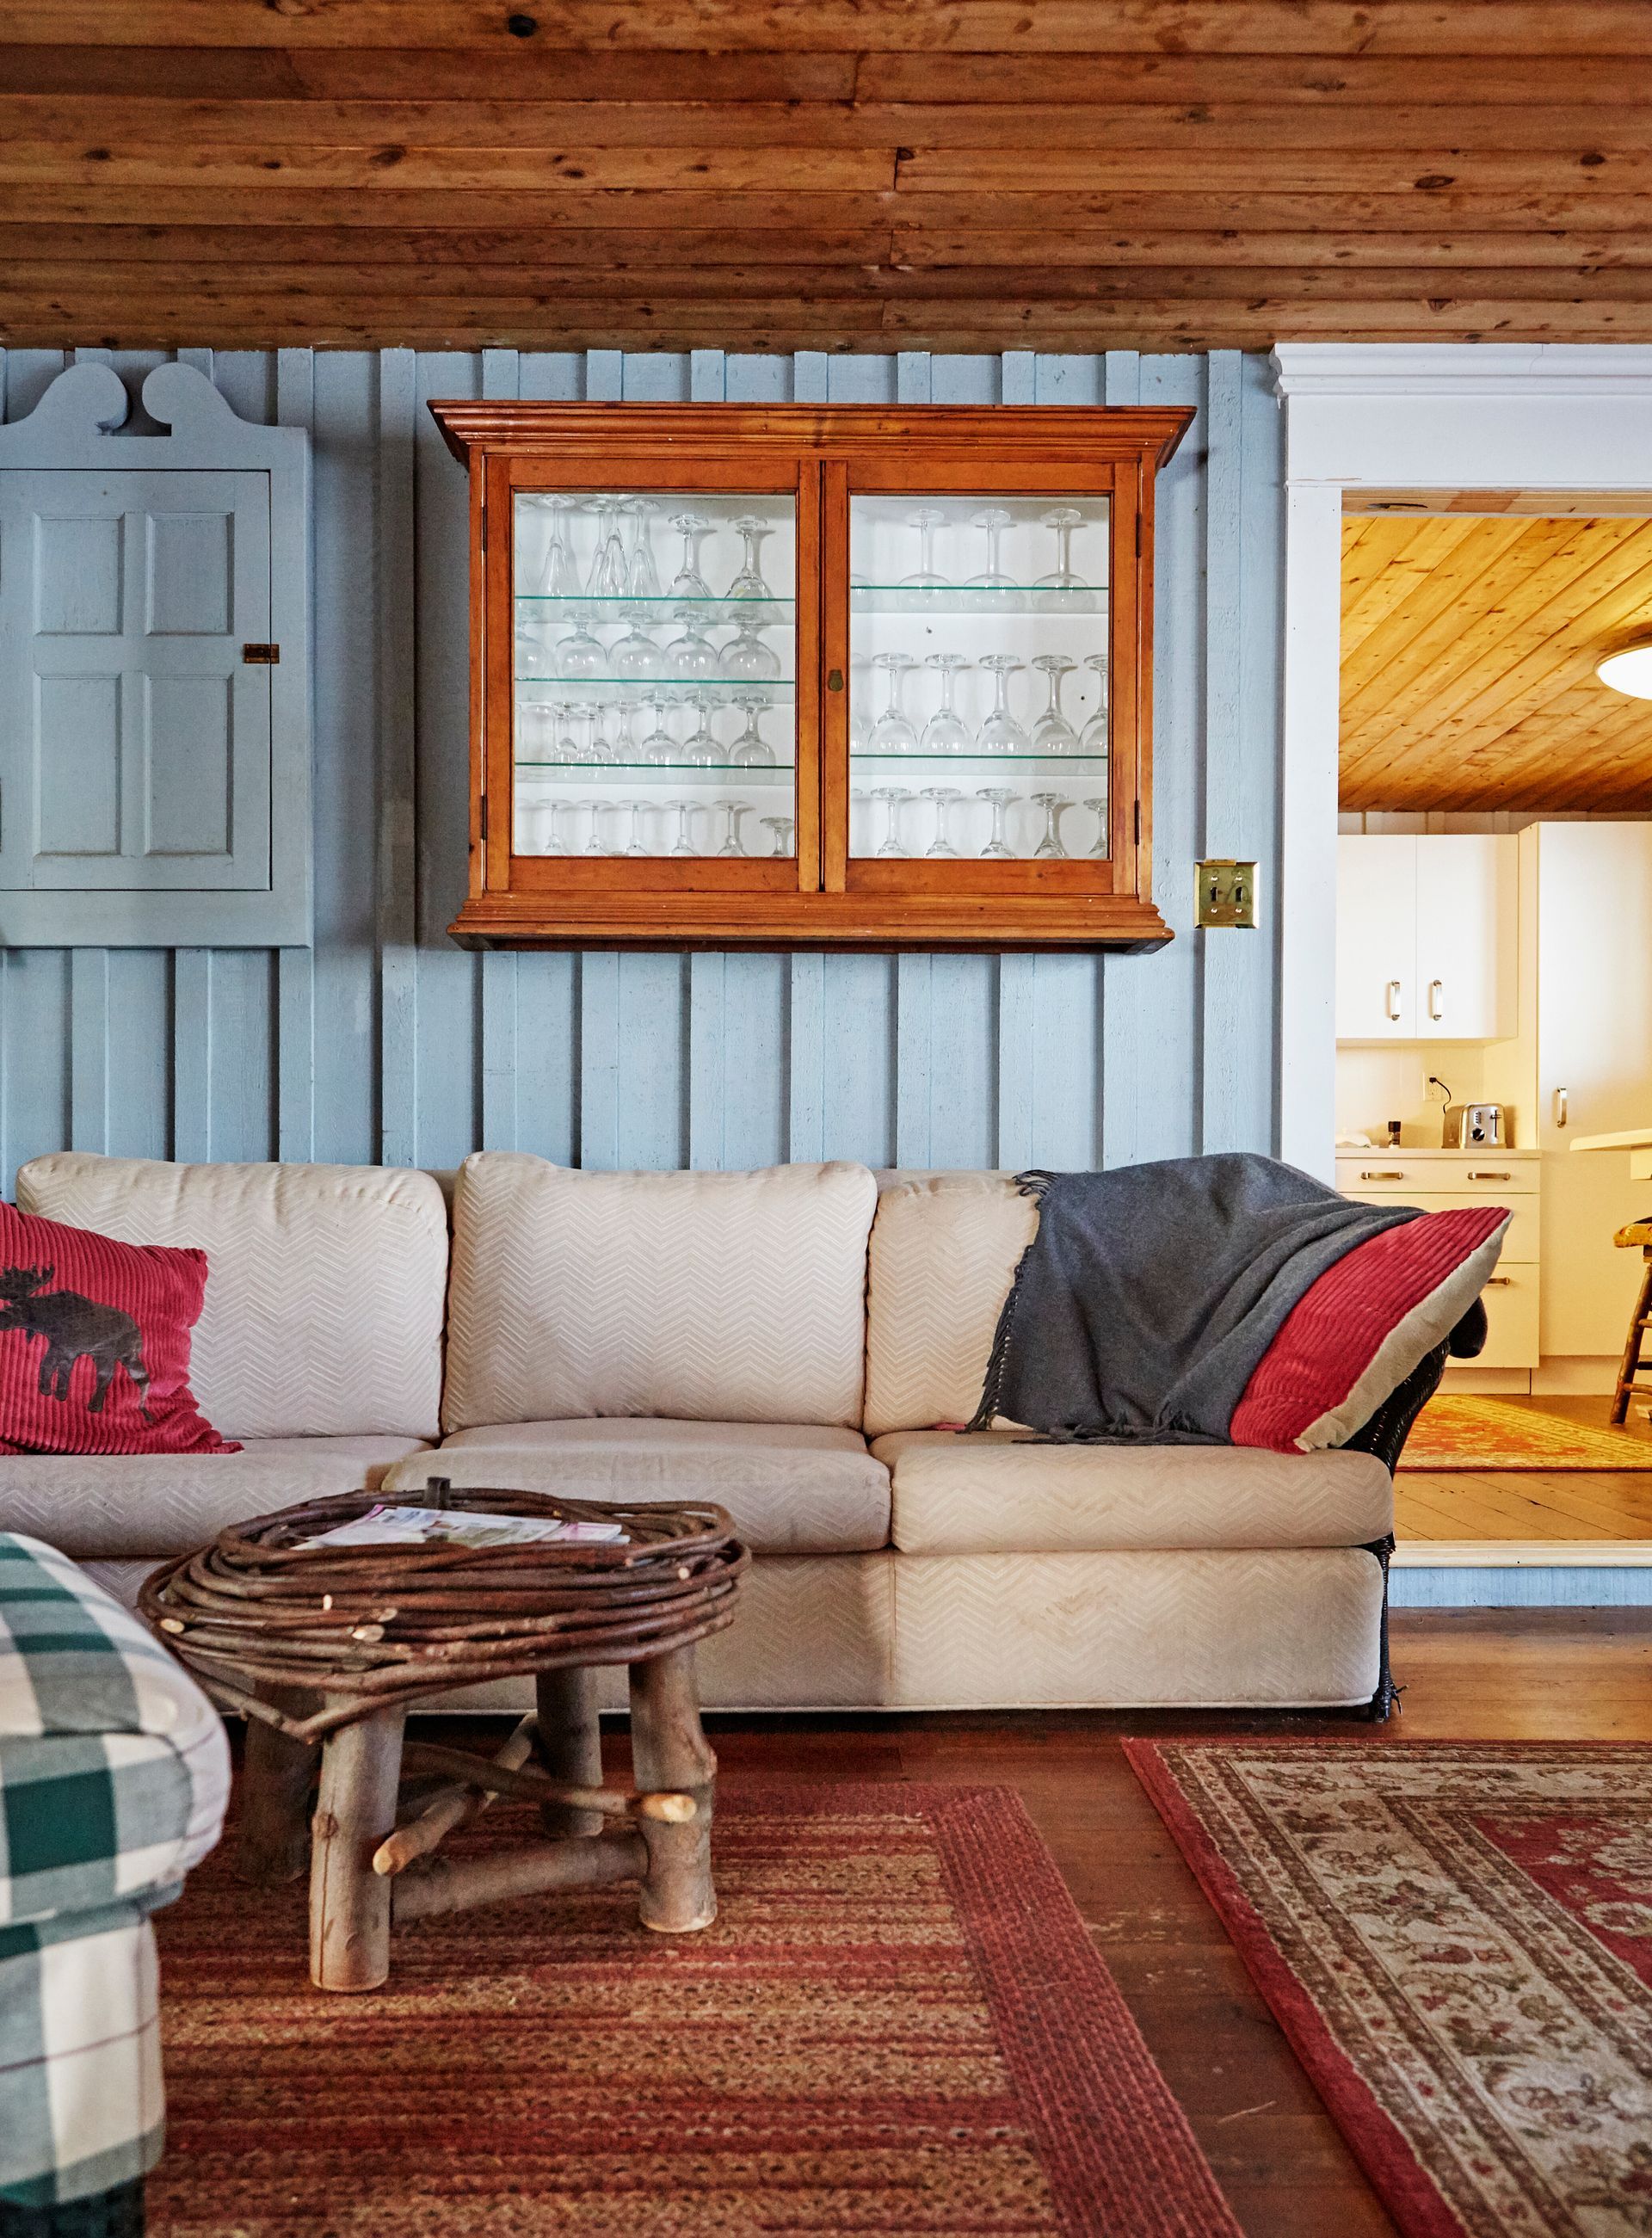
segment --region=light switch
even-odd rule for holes
[[[1256,862],[1213,857],[1196,864],[1196,924],[1202,928],[1256,929]]]

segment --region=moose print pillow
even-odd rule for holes
[[[235,1452],[202,1415],[188,1383],[190,1333],[201,1313],[208,1268],[201,1250],[126,1243],[0,1205],[0,1450],[17,1453],[175,1453]]]

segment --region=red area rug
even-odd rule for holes
[[[169,2151],[150,2184],[150,2238],[514,2238],[847,2232],[1239,2238],[1238,2227],[1041,1842],[1009,1791],[889,1784],[762,1791],[720,1798],[716,1851],[720,1917],[704,1936],[657,1937],[637,1926],[634,1891],[622,1889],[477,1909],[396,1936],[391,1983],[368,1996],[325,1996],[307,1985],[301,1888],[254,1896],[237,1883],[221,1851],[191,1879],[181,1904],[160,1917]],[[537,1821],[501,1805],[455,1849],[522,1840]]]
[[[1131,1742],[1129,1757],[1348,2141],[1406,2238],[1609,2238],[1652,2231],[1652,1749],[1642,1745],[1273,1743],[1161,1745]]]
[[[1411,1431],[1398,1464],[1399,1471],[1576,1470],[1596,1471],[1652,1471],[1652,1442],[1620,1427],[1570,1420],[1490,1397],[1449,1394],[1434,1397],[1424,1407]]]

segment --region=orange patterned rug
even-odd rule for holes
[[[1240,2238],[1206,2163],[1018,1798],[1007,1790],[879,1784],[724,1792],[715,1837],[720,1917],[706,1934],[670,1938],[638,1928],[633,1889],[539,1898],[434,1919],[394,1937],[390,1983],[369,1996],[322,1996],[307,1983],[302,1887],[256,1895],[238,1884],[222,1850],[191,1878],[179,1906],[160,1917],[169,2149],[149,2185],[150,2238],[726,2238],[761,2233],[969,2234],[977,2238]],[[519,1842],[538,1825],[532,1814],[501,1804],[454,1849]]]
[[[1572,1420],[1492,1397],[1446,1394],[1430,1400],[1411,1430],[1398,1466],[1402,1472],[1430,1470],[1652,1470],[1652,1442],[1617,1427]]]
[[[1629,2238],[1652,2229],[1652,1749],[1632,1745],[1252,1742],[1160,1745],[1132,1740],[1126,1750],[1242,1957],[1404,2238]]]

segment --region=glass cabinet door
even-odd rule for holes
[[[749,881],[756,864],[795,887],[798,850],[797,496],[787,492],[653,490],[618,485],[585,490],[515,487],[512,492],[511,854],[519,869],[537,862],[565,881],[577,864],[601,865],[607,880],[632,874],[642,884],[704,883],[710,864]]]
[[[1020,886],[1060,877],[1110,886],[1113,847],[1111,640],[1113,507],[1108,493],[1031,496],[984,491],[915,494],[850,489],[848,498],[848,883]],[[909,866],[935,866],[919,879]]]

